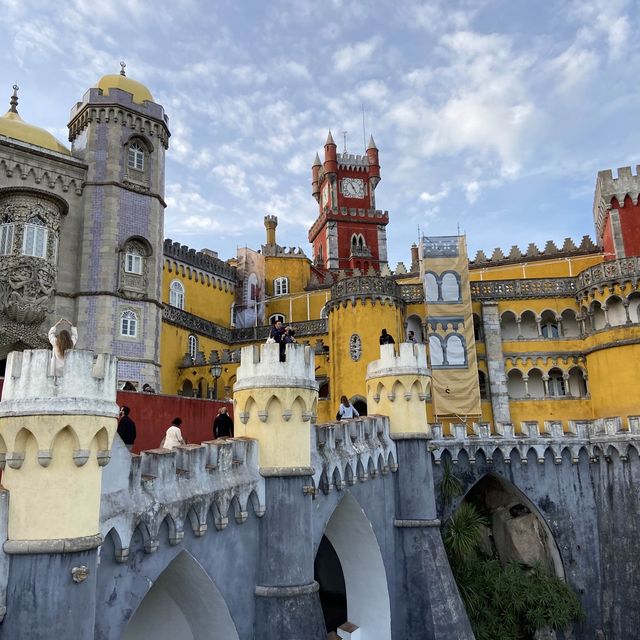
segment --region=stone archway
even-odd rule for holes
[[[464,501],[472,504],[489,518],[489,525],[482,543],[484,552],[497,556],[503,565],[515,561],[522,565],[531,567],[538,561],[548,574],[565,579],[565,573],[559,549],[551,531],[543,516],[533,502],[516,486],[504,478],[489,472],[472,486],[465,496]]]
[[[340,565],[336,571],[334,562],[332,582],[338,585],[343,578],[348,621],[356,625],[361,631],[361,637],[371,640],[388,640],[391,636],[391,623],[390,604],[386,573],[379,545],[370,523],[359,504],[350,493],[346,493],[327,523],[324,534]],[[323,587],[323,567],[316,566],[316,575],[320,582],[321,590]]]
[[[168,565],[149,590],[131,618],[122,636],[122,640],[229,640],[240,640],[237,631],[223,596],[201,566],[189,553],[183,551]]]

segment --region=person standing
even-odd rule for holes
[[[411,343],[417,343],[417,341],[415,337],[414,331],[410,330],[408,332],[408,336],[407,341]]]
[[[270,331],[269,340],[274,342],[279,345],[279,358],[280,362],[285,362],[285,352],[286,344],[284,340],[284,329],[281,322],[279,320],[272,324]]]
[[[117,429],[117,433],[121,438],[127,449],[127,450],[131,452],[136,438],[136,428],[135,423],[130,416],[130,408],[127,406],[120,406],[120,416]]]
[[[171,449],[176,448],[177,446],[186,444],[181,432],[180,426],[182,422],[181,418],[177,417],[172,420],[171,426],[167,430],[160,448]]]
[[[232,418],[228,415],[227,408],[223,406],[219,410],[213,425],[213,432],[214,438],[220,438],[233,437],[234,433],[234,427]]]
[[[49,329],[48,338],[52,346],[52,353],[49,368],[49,376],[57,376],[63,375],[64,360],[66,352],[74,347],[77,341],[78,335],[76,327],[72,326],[70,322],[61,317],[56,324]],[[59,325],[64,322],[70,326],[70,330],[64,329],[59,329]]]
[[[348,420],[357,417],[359,417],[359,413],[344,394],[341,398],[341,403],[336,416],[336,420]]]
[[[381,332],[381,334],[379,340],[380,345],[387,344],[395,344],[395,340],[394,339],[391,335],[387,333],[387,331],[384,327]]]

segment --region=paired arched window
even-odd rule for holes
[[[459,367],[467,365],[466,350],[466,345],[462,336],[454,333],[444,337],[437,334],[431,334],[429,337],[429,348],[431,360],[432,367]]]
[[[172,306],[180,309],[184,309],[185,303],[185,292],[184,287],[181,282],[177,280],[173,280],[170,285],[169,300],[169,304]]]
[[[0,255],[11,255],[13,248],[13,243],[15,224],[10,216],[5,216],[0,223]]]
[[[131,310],[126,310],[121,313],[120,332],[122,336],[131,337],[136,337],[137,335],[138,318],[136,313]]]
[[[449,271],[439,274],[431,272],[427,272],[424,277],[425,294],[427,302],[444,303],[457,303],[461,301],[460,292],[460,277],[458,273]]]
[[[128,167],[135,170],[140,171],[144,171],[144,163],[145,157],[144,150],[142,146],[139,142],[132,142],[128,148]]]
[[[192,360],[195,361],[197,356],[198,350],[198,337],[192,334],[188,338],[188,352]]]
[[[274,296],[278,296],[285,295],[289,293],[289,281],[287,277],[281,277],[274,279],[273,284],[274,292]]]
[[[45,223],[39,216],[34,216],[28,220],[24,227],[23,248],[23,254],[27,256],[46,258],[48,231]]]

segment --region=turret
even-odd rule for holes
[[[273,215],[266,215],[264,218],[264,224],[266,231],[266,245],[276,245],[276,230],[278,222],[277,216]]]
[[[326,175],[335,177],[338,168],[337,153],[337,146],[334,141],[330,130],[325,145],[324,144],[325,155],[323,168]]]
[[[369,181],[372,191],[373,192],[380,181],[380,170],[378,150],[372,135],[370,137],[369,143],[367,147],[366,153],[369,163]]]
[[[320,195],[319,178],[319,174],[321,166],[322,166],[318,154],[316,153],[313,165],[312,166],[312,196],[319,202]]]

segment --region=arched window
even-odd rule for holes
[[[197,356],[198,350],[198,337],[192,334],[188,338],[188,352],[192,360],[195,361]]]
[[[284,315],[280,314],[274,314],[269,317],[269,324],[273,324],[279,321],[280,322],[285,323],[286,319]]]
[[[143,266],[143,255],[135,246],[128,246],[126,250],[125,259],[125,272],[140,275],[142,274]]]
[[[431,335],[429,338],[429,347],[431,362],[431,366],[442,366],[444,363],[444,356],[442,344],[439,336],[435,335]]]
[[[447,338],[446,345],[446,358],[449,365],[466,365],[466,353],[463,341],[461,337],[457,335],[452,335]]]
[[[565,383],[562,371],[554,368],[549,371],[549,381],[548,379],[549,394],[550,396],[559,397],[566,395],[566,390]]]
[[[40,217],[34,216],[28,220],[24,227],[23,248],[23,254],[29,256],[42,258],[46,258],[47,240],[48,232],[45,223]]]
[[[12,254],[14,233],[14,222],[9,216],[5,216],[0,223],[0,255],[8,255]]]
[[[435,274],[431,273],[426,273],[424,279],[424,283],[427,302],[437,302],[439,299],[439,288],[437,280]]]
[[[137,142],[134,142],[129,145],[128,150],[128,167],[140,171],[144,171],[144,152],[143,148],[141,144]]]
[[[121,313],[121,323],[120,332],[122,336],[131,337],[137,337],[137,328],[138,320],[137,316],[135,312],[131,310],[127,310]]]
[[[543,337],[551,339],[558,338],[560,334],[559,333],[559,328],[555,313],[545,310],[541,315],[541,332]]]
[[[170,287],[169,304],[174,307],[181,309],[184,309],[185,299],[185,293],[184,288],[181,282],[177,280],[171,281]]]
[[[460,300],[460,289],[458,279],[456,274],[449,272],[442,275],[442,300],[449,302],[456,302]]]
[[[289,293],[289,282],[287,277],[282,277],[274,279],[273,283],[274,291],[274,295],[277,296],[285,295]]]

